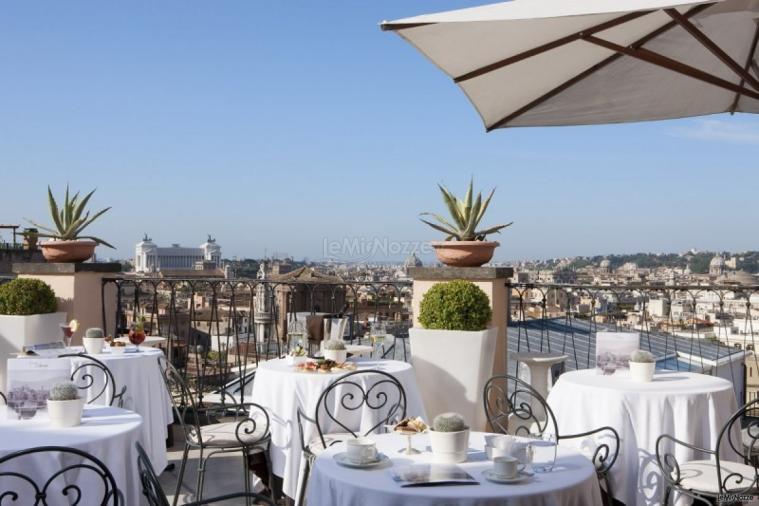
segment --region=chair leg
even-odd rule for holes
[[[668,506],[671,493],[671,487],[667,486],[664,493],[663,502],[662,501],[663,506]]]
[[[275,493],[274,478],[272,465],[270,452],[270,448],[268,446],[265,450],[264,454],[266,462],[268,474],[268,486],[270,490],[270,494],[272,501],[276,503],[278,498]]]
[[[296,487],[295,502],[295,506],[304,506],[305,494],[308,479],[310,472],[310,461],[309,457],[305,452],[301,452],[301,458],[300,469],[298,477],[298,482]]]
[[[188,458],[189,446],[185,444],[182,460],[180,467],[176,489],[173,501],[173,506],[176,506],[183,482],[183,478],[186,466],[186,463]]]
[[[195,499],[197,502],[202,501],[203,490],[204,482],[205,462],[203,456],[203,449],[201,446],[200,450],[200,454],[198,460],[198,468],[196,490]]]
[[[249,460],[248,458],[249,454],[247,448],[243,446],[242,451],[243,462],[244,480],[244,491],[249,494],[251,490],[251,485],[249,464]],[[246,506],[250,506],[250,497],[246,497]]]
[[[611,486],[610,481],[608,475],[604,475],[602,479],[605,485],[606,490],[605,492],[606,500],[605,502],[606,506],[613,506],[614,504]],[[602,490],[603,493],[603,487]]]

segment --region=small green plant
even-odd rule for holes
[[[457,413],[452,412],[450,413],[444,413],[434,417],[432,429],[437,432],[459,432],[469,428],[464,419],[463,416]]]
[[[654,356],[650,352],[643,350],[637,350],[631,353],[629,361],[636,363],[654,363],[655,361]]]
[[[73,383],[67,382],[62,383],[58,383],[51,388],[48,394],[48,399],[52,401],[65,401],[79,399],[78,388]]]
[[[85,333],[85,337],[90,338],[104,338],[104,333],[102,329],[98,328],[88,328]]]
[[[323,350],[340,351],[346,349],[345,343],[341,340],[332,339],[324,341],[323,346]]]
[[[50,186],[48,186],[48,202],[54,228],[43,226],[27,219],[27,221],[44,232],[37,233],[39,237],[51,238],[56,240],[69,241],[81,239],[89,239],[108,247],[114,248],[111,244],[97,237],[80,235],[85,228],[110,209],[110,207],[100,210],[90,217],[90,211],[85,212],[86,206],[95,190],[90,191],[83,199],[79,200],[79,191],[70,198],[67,184],[63,205],[59,208],[58,203],[52,193]]]
[[[436,284],[424,294],[420,306],[419,321],[423,327],[429,329],[479,331],[486,329],[492,315],[488,296],[472,282],[461,280],[455,280]]]
[[[470,241],[484,241],[487,235],[500,232],[500,230],[514,224],[512,223],[476,230],[488,207],[495,190],[493,189],[483,203],[481,191],[473,201],[473,180],[471,180],[464,200],[460,200],[456,197],[443,185],[438,184],[453,223],[437,214],[426,212],[420,214],[434,217],[438,224],[422,219],[421,221],[433,228],[446,234],[445,240]]]
[[[51,287],[41,280],[24,278],[19,278],[0,285],[0,314],[9,315],[28,315],[54,313],[57,308],[57,302],[55,294]]]

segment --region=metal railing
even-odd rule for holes
[[[388,323],[388,332],[399,338],[407,337],[410,324],[411,282],[307,281],[282,281],[246,278],[224,279],[188,279],[128,277],[110,277],[102,280],[103,300],[110,284],[116,287],[116,315],[107,314],[105,302],[102,309],[103,328],[113,336],[127,334],[130,325],[139,317],[144,317],[146,329],[150,334],[167,338],[165,348],[168,359],[195,388],[202,402],[203,395],[246,375],[259,361],[284,354],[291,344],[288,339],[288,327],[297,321],[304,325],[309,315],[333,315],[349,318],[348,334],[344,337],[352,342],[362,339],[370,322],[381,320]]]

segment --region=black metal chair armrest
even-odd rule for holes
[[[608,426],[604,426],[596,429],[580,433],[567,435],[563,434],[558,437],[558,441],[570,439],[586,438],[590,436],[600,435],[604,433],[609,433],[605,435],[613,439],[614,449],[607,443],[603,443],[598,445],[591,459],[598,472],[604,474],[608,473],[616,461],[618,457],[620,446],[620,440],[618,432],[612,427]]]

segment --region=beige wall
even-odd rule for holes
[[[39,279],[50,285],[58,298],[58,311],[63,311],[67,313],[67,321],[75,318],[79,321],[80,326],[73,339],[73,344],[81,344],[81,338],[89,327],[102,327],[101,281],[104,276],[113,276],[113,273],[81,272],[60,274],[19,274],[18,278],[28,278]],[[105,295],[106,306],[105,307],[108,325],[106,332],[113,327],[116,309],[116,287],[112,282],[106,286]]]

